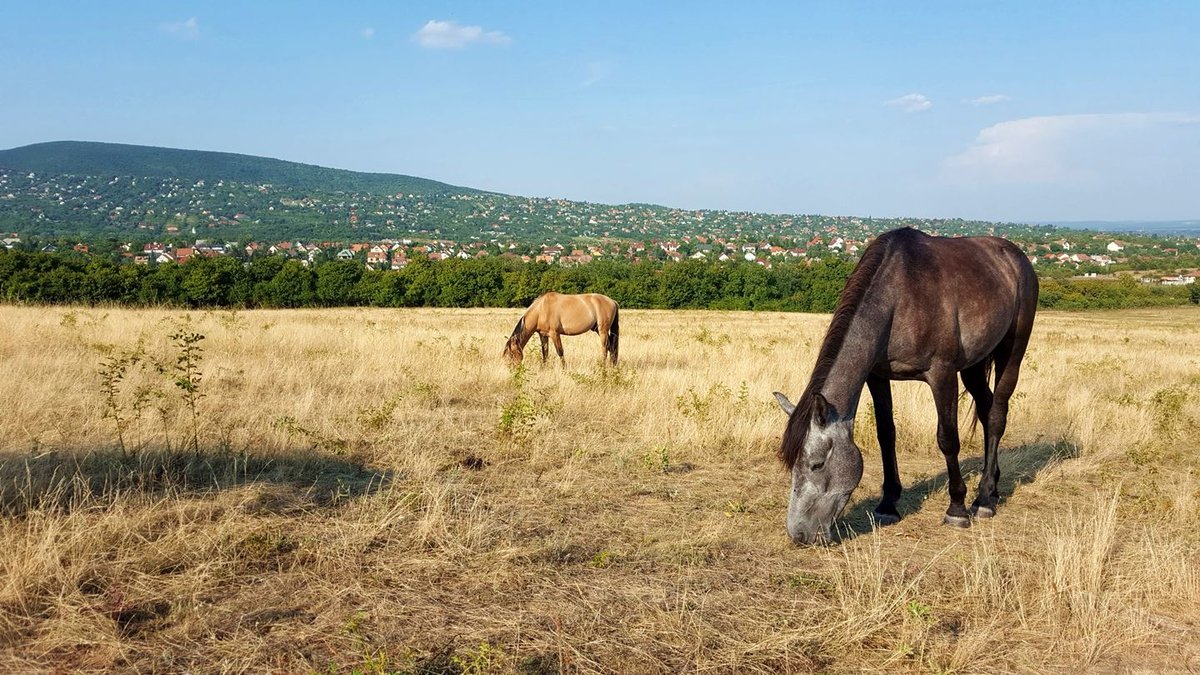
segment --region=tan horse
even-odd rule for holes
[[[522,361],[524,347],[536,332],[540,337],[543,364],[548,358],[548,343],[552,340],[560,359],[564,361],[561,335],[577,335],[590,331],[597,332],[601,339],[602,361],[609,358],[614,366],[617,362],[619,339],[618,304],[606,295],[593,293],[573,295],[548,292],[537,298],[517,323],[505,346],[503,356],[515,364]]]

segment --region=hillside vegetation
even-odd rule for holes
[[[944,234],[976,234],[987,232],[1053,233],[1056,228],[945,219],[882,219],[685,209],[643,204],[607,205],[561,199],[512,196],[461,188],[409,176],[360,173],[235,154],[84,142],[53,142],[0,151],[0,230],[41,237],[132,237],[142,239],[190,235],[221,240],[252,238],[263,240],[312,239],[349,241],[411,236],[468,241],[566,242],[604,238],[631,240],[701,235],[746,240],[787,237],[802,245],[813,235],[835,231],[857,238],[906,225],[934,227]]]
[[[181,179],[189,181],[223,180],[252,184],[331,192],[364,192],[380,194],[408,193],[429,194],[467,194],[475,191],[423,178],[393,174],[357,172],[241,154],[122,144],[70,141],[59,141],[36,144],[0,151],[0,168],[31,172],[80,176],[119,176]]]
[[[961,531],[939,525],[948,500],[929,390],[916,382],[894,384],[904,521],[874,532],[865,516],[878,499],[881,470],[868,403],[856,429],[867,471],[846,512],[841,542],[825,548],[795,548],[783,532],[788,480],[774,456],[786,420],[769,393],[801,391],[829,317],[815,314],[623,311],[620,369],[598,370],[599,339],[592,335],[564,339],[568,363],[508,370],[498,356],[518,312],[493,309],[179,311],[0,306],[0,402],[0,670],[385,673],[406,672],[1008,672],[1183,671],[1200,665],[1200,309],[1185,308],[1039,316],[1002,445],[999,516]],[[977,479],[981,440],[962,405],[965,472]]]

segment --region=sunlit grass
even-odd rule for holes
[[[904,521],[872,534],[867,515],[878,498],[881,471],[869,413],[857,421],[867,471],[843,518],[843,542],[826,548],[794,548],[783,531],[787,478],[773,457],[785,422],[770,393],[801,391],[828,318],[820,315],[623,311],[620,371],[602,371],[595,336],[564,339],[568,368],[531,359],[517,373],[499,357],[517,310],[373,310],[192,312],[3,307],[0,315],[0,669],[325,672],[598,671],[615,672],[868,670],[985,671],[1180,669],[1200,658],[1200,538],[1194,526],[1200,507],[1200,311],[1185,309],[1040,316],[1015,398],[1001,457],[1003,503],[996,518],[963,531],[938,525],[947,500],[930,393],[919,383],[894,384]],[[963,405],[964,461],[974,486],[982,434],[971,435]],[[204,337],[190,366],[178,366],[182,329]],[[140,349],[138,358],[112,383],[112,361]]]

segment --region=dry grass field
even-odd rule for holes
[[[533,362],[514,373],[498,357],[518,310],[372,310],[199,312],[0,307],[0,671],[436,673],[895,671],[932,672],[1197,671],[1200,656],[1200,310],[1189,309],[1040,315],[1000,455],[1004,501],[997,517],[961,531],[939,525],[947,502],[931,397],[924,384],[895,384],[904,521],[874,532],[865,516],[878,499],[881,469],[869,413],[857,421],[867,471],[844,516],[839,544],[796,548],[783,531],[788,478],[773,457],[786,420],[770,396],[775,388],[794,396],[803,388],[828,316],[706,312],[623,311],[620,370],[598,370],[598,337],[566,338],[567,368]],[[979,467],[981,432],[972,436],[963,404],[964,455],[972,491]],[[181,332],[205,335],[191,364],[180,360]]]

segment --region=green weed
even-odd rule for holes
[[[462,654],[451,657],[451,663],[459,668],[462,675],[479,675],[493,671],[497,667],[502,656],[502,651],[498,648],[483,640],[477,647]]]
[[[668,449],[664,446],[659,446],[646,451],[641,457],[641,463],[644,468],[653,472],[662,473],[667,473],[670,468],[670,459]]]
[[[731,338],[728,334],[720,333],[715,333],[705,326],[691,336],[693,339],[702,345],[718,347],[727,344],[731,342]]]
[[[526,439],[531,435],[539,420],[550,417],[556,408],[549,403],[545,391],[531,390],[528,384],[528,371],[524,363],[514,366],[511,378],[512,387],[514,391],[510,400],[501,407],[498,431],[501,435],[519,439]]]
[[[144,350],[140,344],[137,348],[130,350],[114,350],[102,360],[98,373],[100,377],[100,388],[104,401],[102,419],[113,419],[119,447],[123,456],[129,455],[126,439],[126,433],[129,427],[140,419],[151,398],[151,389],[147,387],[137,387],[130,395],[123,391],[122,384],[132,369],[139,367],[145,358]]]

